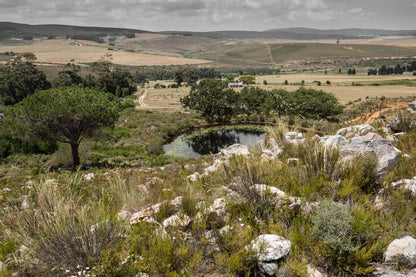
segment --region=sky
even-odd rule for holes
[[[296,27],[304,27],[326,29],[359,28],[399,29],[416,30],[416,0],[53,0],[0,0],[0,21],[5,21],[32,24],[59,24],[85,26],[117,27],[139,29],[153,31],[166,31],[170,30],[193,31],[242,30],[262,31],[279,28]]]

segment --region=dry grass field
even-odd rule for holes
[[[293,74],[289,75],[279,75],[257,76],[256,81],[256,86],[269,90],[282,88],[291,91],[298,89],[300,85],[282,85],[286,79],[290,83],[300,83],[303,79],[305,82],[305,87],[317,89],[334,94],[342,104],[346,104],[359,98],[363,100],[367,97],[401,97],[416,96],[416,87],[401,85],[361,86],[353,86],[351,82],[380,82],[385,81],[414,79],[416,82],[416,77],[408,75],[374,76],[358,75],[354,76],[350,75],[334,74]],[[138,105],[136,109],[152,109],[175,110],[182,110],[179,99],[189,93],[191,87],[182,87],[178,89],[171,88],[161,89],[146,88],[143,94],[141,89],[138,93],[142,95],[141,99],[145,105]],[[321,86],[319,86],[313,81],[321,81]],[[263,85],[263,80],[267,80],[268,85]],[[331,84],[327,85],[325,80],[329,80]],[[139,103],[139,96],[137,101]]]
[[[170,54],[163,55],[160,53],[154,55],[150,54],[135,53],[123,51],[108,50],[107,46],[101,45],[97,43],[84,41],[75,41],[65,40],[48,40],[38,41],[30,45],[20,46],[0,46],[0,52],[12,51],[18,53],[33,52],[37,57],[37,62],[44,63],[49,63],[62,64],[70,62],[71,59],[75,59],[75,63],[89,63],[97,61],[107,53],[112,54],[114,64],[137,66],[144,65],[175,65],[198,64],[208,63],[210,61],[197,59],[189,59],[178,56],[173,56]]]
[[[137,101],[140,105],[136,106],[137,109],[142,109],[149,110],[153,109],[164,110],[180,110],[181,108],[180,99],[189,93],[191,87],[182,87],[178,88],[162,88],[158,89],[150,88],[142,89],[137,93],[141,94]]]

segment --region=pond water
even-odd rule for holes
[[[258,131],[233,129],[205,131],[199,135],[200,130],[191,133],[180,135],[171,142],[163,146],[166,155],[188,158],[197,158],[202,155],[215,154],[221,150],[233,144],[240,143],[249,146],[253,145],[264,139],[266,135],[266,131]]]

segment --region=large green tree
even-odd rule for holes
[[[81,66],[77,65],[71,61],[71,63],[67,63],[59,72],[58,76],[53,82],[54,86],[57,87],[63,87],[78,86],[83,84],[83,80],[81,76],[78,74],[81,70]]]
[[[225,122],[230,121],[233,116],[234,116],[235,108],[238,98],[237,94],[233,89],[229,89],[226,83],[218,79],[205,79],[198,84],[194,84],[189,94],[180,100],[183,106],[201,112],[203,117],[207,119],[208,122]]]
[[[119,100],[114,96],[108,93],[100,92],[84,88],[68,87],[62,87],[38,92],[26,98],[15,106],[13,114],[16,124],[24,130],[27,135],[45,139],[54,140],[70,144],[72,152],[73,164],[74,168],[80,164],[79,149],[80,142],[83,138],[91,136],[99,129],[103,127],[112,127],[118,118],[119,114]]]
[[[12,105],[22,100],[29,95],[34,94],[36,91],[50,88],[50,83],[46,79],[45,73],[37,69],[35,65],[28,61],[23,61],[20,56],[5,65],[0,65],[0,103],[7,105]]]

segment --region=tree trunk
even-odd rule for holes
[[[75,142],[71,142],[72,157],[73,161],[73,169],[77,169],[75,168],[80,164],[79,149],[79,143]]]

